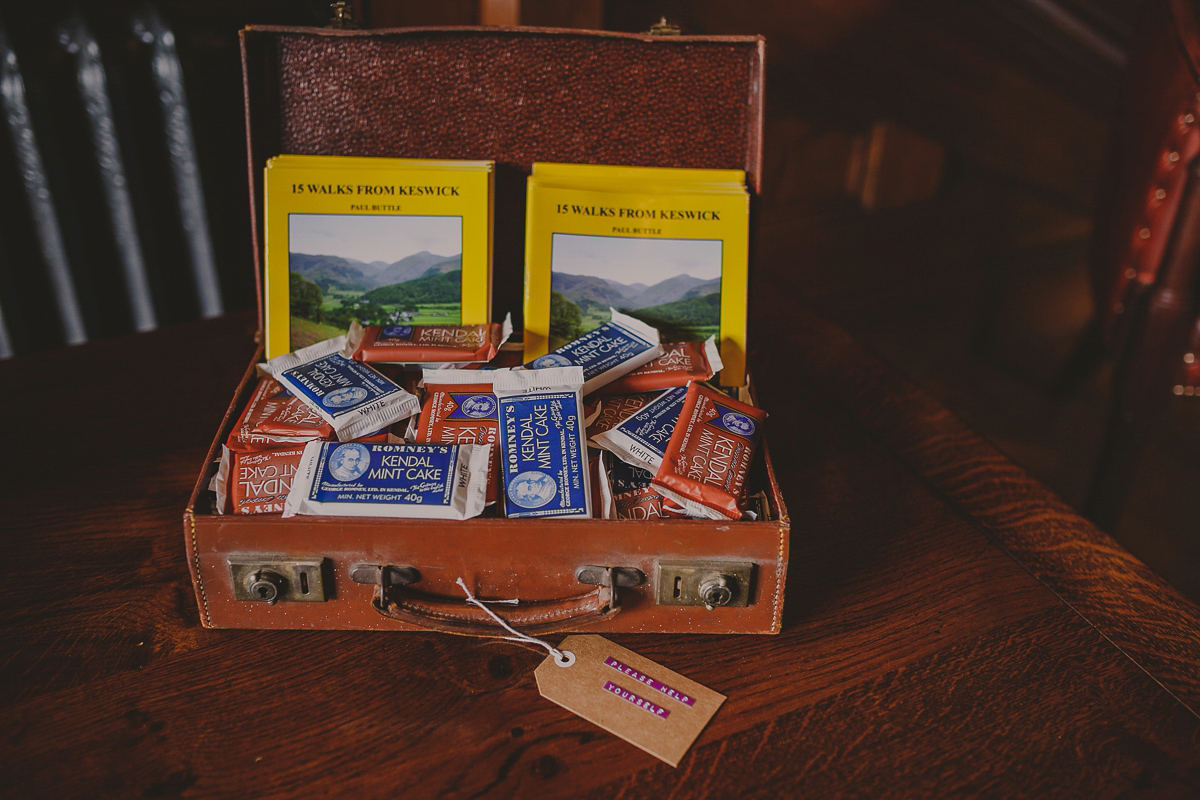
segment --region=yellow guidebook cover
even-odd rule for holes
[[[524,305],[526,361],[531,360],[607,322],[613,307],[657,327],[665,342],[698,341],[716,334],[725,368],[721,374],[721,385],[742,386],[745,380],[748,273],[749,198],[743,171],[552,164],[535,164],[527,187],[526,278]]]
[[[269,160],[265,170],[265,354],[268,359],[343,333],[354,319],[365,325],[451,325],[488,323],[491,301],[493,162],[284,155]]]

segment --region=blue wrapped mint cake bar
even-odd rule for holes
[[[613,453],[629,465],[653,472],[661,465],[667,445],[678,421],[687,392],[687,385],[666,390],[616,426],[593,437],[590,442],[595,446]]]
[[[553,351],[530,362],[526,367],[536,370],[559,367],[578,366],[582,368],[584,379],[582,393],[587,394],[664,355],[658,330],[644,322],[610,308],[612,320]]]
[[[283,517],[305,514],[393,517],[460,520],[478,516],[484,508],[488,481],[488,466],[491,444],[437,445],[312,442],[306,446],[283,509]]]
[[[592,507],[582,399],[583,369],[578,366],[532,370],[500,370],[494,374],[493,389],[499,403],[501,480],[504,491],[504,512],[506,517],[591,517]]]
[[[333,427],[338,439],[344,441],[358,438],[419,413],[420,405],[418,398],[372,368],[342,355],[346,342],[346,335],[338,336],[272,359],[260,365],[261,370],[273,377]]]

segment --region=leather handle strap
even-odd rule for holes
[[[484,611],[464,600],[417,592],[406,586],[377,586],[372,606],[383,616],[423,628],[456,634],[495,637],[506,633]],[[593,590],[580,595],[544,601],[519,602],[515,604],[488,604],[490,608],[510,625],[523,633],[538,635],[570,630],[610,619],[620,612],[619,589],[607,586],[598,586]]]

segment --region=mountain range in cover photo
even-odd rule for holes
[[[451,325],[461,324],[462,292],[462,219],[458,217],[363,215],[293,214],[289,216],[289,286],[292,350],[344,333],[354,318],[364,325],[406,324]]]
[[[610,320],[610,307],[629,314],[658,328],[665,341],[698,341],[720,333],[722,242],[718,240],[658,239],[567,234],[553,234],[549,346],[552,350]]]

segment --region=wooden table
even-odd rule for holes
[[[252,349],[250,317],[237,315],[0,364],[7,459],[0,503],[3,549],[0,586],[0,793],[9,796],[477,797],[926,796],[1200,796],[1200,611],[920,392],[879,364],[837,328],[812,315],[768,306],[752,340],[779,343],[754,354],[762,402],[772,413],[769,437],[794,526],[784,632],[778,636],[613,636],[614,640],[726,694],[730,698],[676,770],[538,697],[531,674],[541,655],[507,643],[430,634],[216,631],[201,628],[185,564],[180,516],[211,437]]]

